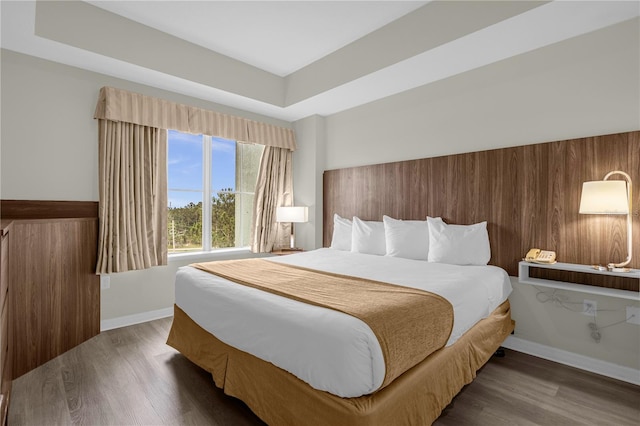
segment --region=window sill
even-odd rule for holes
[[[244,255],[249,255],[256,256],[256,254],[252,253],[248,247],[242,247],[240,248],[232,248],[220,249],[213,251],[204,252],[202,251],[185,253],[169,254],[168,257],[168,263],[183,263],[186,261],[194,262],[201,261],[227,259],[231,257],[238,257]]]

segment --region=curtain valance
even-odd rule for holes
[[[157,98],[110,87],[102,87],[100,93],[95,113],[94,118],[135,124],[152,127],[221,137],[238,141],[259,144],[292,150],[297,149],[293,130],[247,119],[189,106]]]

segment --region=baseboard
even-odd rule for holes
[[[101,321],[100,327],[101,331],[105,331],[137,324],[167,317],[173,316],[174,311],[173,307],[167,308],[130,315],[115,318]]]
[[[503,347],[573,367],[637,385],[640,385],[640,370],[618,365],[613,363],[589,357],[533,342],[512,336],[509,336],[502,345]]]

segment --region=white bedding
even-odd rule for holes
[[[176,304],[199,325],[225,343],[263,359],[295,375],[315,388],[343,397],[356,397],[375,392],[383,382],[385,371],[383,356],[375,335],[364,322],[341,312],[306,304],[252,288],[236,284],[206,272],[190,267],[181,267],[176,274]],[[287,256],[267,258],[271,261],[295,265],[417,288],[441,295],[454,306],[454,327],[447,346],[452,344],[478,321],[486,317],[497,307],[506,300],[512,289],[507,273],[500,268],[492,266],[460,266],[341,251],[327,248]]]

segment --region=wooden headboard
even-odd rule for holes
[[[556,251],[560,262],[590,264],[624,261],[626,254],[626,216],[594,215],[577,214],[583,181],[602,180],[608,171],[619,170],[627,172],[633,180],[633,218],[634,252],[632,267],[640,267],[640,249],[636,243],[640,238],[640,131],[624,133],[415,160],[325,171],[324,188],[323,246],[328,247],[331,242],[334,212],[346,218],[357,216],[364,220],[382,220],[383,215],[406,220],[441,216],[447,223],[468,224],[487,220],[492,253],[490,264],[502,267],[512,276],[517,276],[517,264],[529,248],[534,247]]]

